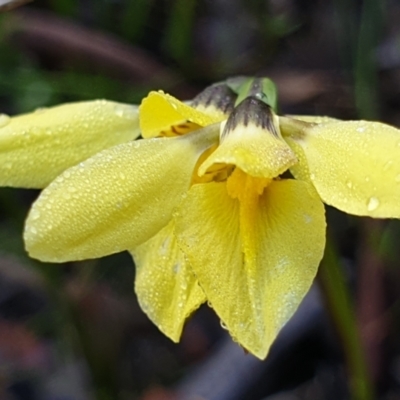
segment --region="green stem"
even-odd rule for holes
[[[319,270],[319,280],[323,288],[323,293],[333,320],[335,324],[339,334],[345,355],[349,376],[351,396],[353,400],[372,400],[374,397],[374,390],[368,374],[364,353],[356,322],[356,318],[350,294],[343,275],[343,269],[333,244],[328,239],[324,257]]]

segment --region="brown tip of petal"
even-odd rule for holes
[[[221,141],[230,133],[241,126],[247,127],[251,124],[268,131],[276,137],[280,137],[277,127],[274,120],[275,116],[270,106],[255,97],[251,96],[243,100],[232,112],[228,119],[221,135]]]
[[[236,94],[224,83],[218,83],[208,87],[200,93],[193,99],[191,104],[194,108],[203,109],[214,108],[220,111],[224,114],[229,114],[233,111],[236,98]]]

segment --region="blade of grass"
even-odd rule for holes
[[[353,400],[372,400],[374,396],[373,386],[372,386],[365,361],[365,357],[357,327],[354,309],[350,294],[343,275],[343,269],[336,251],[332,242],[328,239],[324,257],[320,267],[318,276],[329,311],[338,331],[346,360],[348,371],[351,396]]]

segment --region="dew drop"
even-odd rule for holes
[[[306,214],[304,214],[304,217],[303,215],[305,223],[309,224],[310,223],[312,222],[312,217],[310,215]]]
[[[393,161],[390,161],[386,162],[386,163],[383,168],[383,171],[388,171],[393,164]]]
[[[362,133],[365,131],[365,127],[358,127],[357,130],[357,132]]]
[[[353,183],[351,181],[347,181],[346,184],[349,189],[352,189],[353,187]]]
[[[372,211],[376,210],[379,206],[380,203],[378,198],[374,197],[370,197],[367,203],[367,207],[368,211]]]
[[[36,114],[40,114],[46,111],[48,109],[45,107],[39,107],[41,108],[37,108],[34,112]]]
[[[176,263],[173,267],[173,272],[174,274],[178,274],[181,268],[181,267],[180,263]]]
[[[10,117],[8,115],[4,114],[0,114],[0,128],[4,127],[4,126],[8,125],[8,124],[10,121]]]
[[[31,218],[32,220],[36,220],[40,218],[40,212],[36,210],[32,210],[31,214]]]
[[[221,320],[220,323],[221,327],[225,330],[227,330],[228,329],[226,324]]]
[[[115,108],[115,113],[118,117],[122,117],[121,118],[125,116],[125,112],[124,107],[117,105]]]

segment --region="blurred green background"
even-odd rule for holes
[[[328,210],[331,244],[324,264],[339,267],[337,279],[324,271],[294,321],[289,323],[265,362],[259,362],[232,343],[211,310],[204,306],[188,323],[181,342],[178,346],[165,338],[140,310],[133,292],[134,266],[128,253],[97,260],[63,265],[48,265],[29,259],[24,252],[21,234],[25,217],[38,192],[0,188],[0,400],[80,400],[137,399],[146,400],[197,399],[218,400],[373,399],[400,400],[400,320],[398,295],[400,287],[399,249],[400,223],[348,217],[332,209]],[[344,119],[378,119],[400,127],[400,5],[399,1],[357,0],[37,0],[0,13],[0,111],[13,115],[65,102],[101,98],[136,104],[151,89],[162,89],[182,99],[189,99],[209,84],[230,76],[245,74],[271,77],[278,85],[281,113],[327,115]]]

